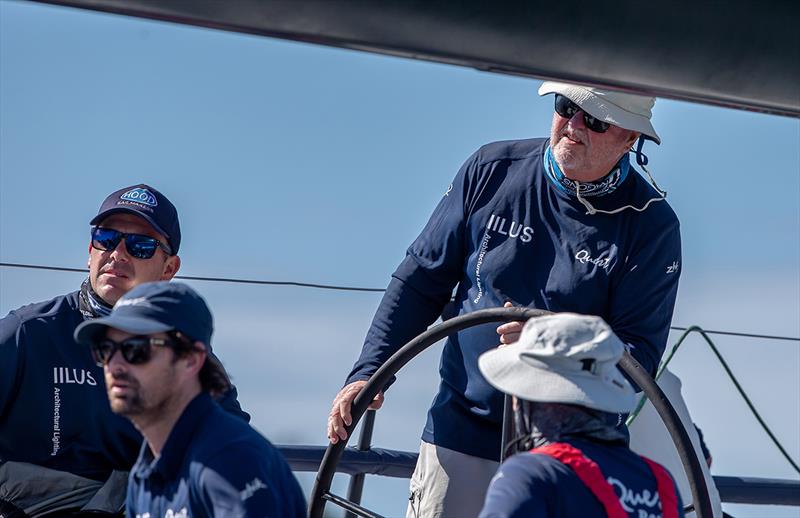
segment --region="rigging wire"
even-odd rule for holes
[[[707,334],[715,334],[733,336],[779,340],[796,341],[800,341],[800,338],[796,337],[792,337],[769,335],[736,332],[713,330],[701,330]],[[679,331],[690,331],[698,326],[691,326],[690,328],[674,326],[669,329]]]
[[[343,285],[335,285],[294,281],[281,281],[216,277],[188,276],[176,275],[176,279],[200,281],[261,285],[288,286],[344,291],[381,293],[385,292],[385,288],[374,288]],[[83,273],[87,273],[88,269],[17,263],[10,263],[0,262],[0,267],[46,270]],[[800,337],[793,337],[711,330],[704,330],[704,333],[777,340],[795,341],[800,342]],[[672,326],[670,330],[685,331],[690,328]]]
[[[657,371],[655,379],[658,380],[663,372],[687,337],[693,333],[697,333],[701,335],[714,353],[728,376],[741,396],[753,415],[766,433],[784,457],[791,465],[798,474],[800,474],[800,467],[791,457],[761,416],[724,359],[716,346],[710,338],[707,331],[698,326],[691,326],[686,329],[673,346],[670,352],[662,362]],[[639,401],[637,407],[630,415],[626,423],[629,426],[636,418],[646,402],[646,398],[642,396]]]
[[[699,333],[705,340],[716,356],[739,393],[758,422],[782,454],[795,470],[800,474],[800,468],[790,456],[758,412],[715,345],[708,335],[713,334],[779,340],[800,341],[800,338],[724,331],[705,330],[698,326],[682,327],[674,326],[669,329],[683,332],[672,348],[670,352],[660,366],[656,375],[656,381],[687,337],[694,332]],[[212,282],[221,282],[245,284],[303,287],[343,291],[370,292],[385,292],[384,288],[373,288],[350,286],[344,286],[292,281],[279,281],[244,279],[221,277],[175,276],[179,279]],[[87,269],[0,262],[0,267],[19,268],[69,272],[86,273]],[[645,399],[641,398],[636,408],[628,418],[627,424],[632,423],[639,413],[644,405]]]
[[[215,282],[221,282],[245,284],[265,285],[302,287],[343,291],[372,292],[385,292],[384,288],[371,288],[348,286],[343,286],[313,283],[293,281],[279,281],[214,277],[188,276],[176,275],[175,279]],[[71,272],[88,273],[87,269],[24,264],[18,263],[8,263],[0,262],[0,266],[7,267]]]

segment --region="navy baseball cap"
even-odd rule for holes
[[[132,213],[145,219],[155,230],[166,238],[171,249],[173,255],[177,255],[181,239],[180,227],[176,208],[164,195],[154,188],[145,184],[139,184],[118,190],[107,197],[101,205],[97,215],[90,221],[90,225],[97,225],[110,215],[123,212]]]
[[[207,351],[211,351],[210,342],[213,331],[213,318],[205,301],[197,292],[184,283],[161,281],[142,284],[132,289],[118,300],[109,316],[88,320],[79,325],[74,332],[74,338],[79,343],[90,345],[109,327],[137,335],[147,335],[171,331],[178,331],[192,340],[202,342],[206,345]]]

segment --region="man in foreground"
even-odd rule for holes
[[[63,514],[83,511],[117,513],[123,504],[128,471],[136,459],[142,438],[129,421],[112,413],[108,405],[101,368],[95,364],[86,348],[74,343],[73,332],[81,322],[110,314],[113,305],[124,293],[145,282],[173,279],[180,267],[181,231],[176,208],[162,193],[150,186],[141,184],[117,190],[104,200],[96,216],[90,221],[89,274],[77,291],[12,311],[0,321],[0,513],[13,511],[33,515],[57,511]],[[237,401],[234,387],[221,396],[221,404],[231,412],[249,420]]]
[[[213,329],[212,316],[204,300],[186,284],[157,282],[140,285],[124,295],[115,305],[110,315],[83,323],[75,330],[75,341],[90,346],[93,357],[103,368],[109,402],[113,412],[129,418],[146,439],[129,479],[126,505],[128,517],[305,517],[305,504],[301,490],[280,452],[246,423],[224,412],[212,399],[212,395],[230,389],[230,382],[222,366],[208,354]]]
[[[678,219],[659,191],[647,183],[631,164],[628,155],[638,138],[637,162],[647,163],[640,151],[644,138],[661,142],[650,121],[653,98],[576,85],[545,82],[538,93],[556,95],[550,138],[491,143],[479,149],[462,167],[423,230],[396,271],[377,310],[360,355],[333,403],[328,422],[328,436],[333,443],[346,438],[352,401],[373,373],[399,348],[441,316],[453,297],[452,315],[511,304],[558,312],[567,311],[601,316],[652,375],[666,345],[680,274],[680,236]],[[429,410],[416,469],[411,481],[409,516],[475,516],[500,459],[503,396],[481,376],[476,362],[480,354],[497,344],[496,326],[486,325],[467,329],[447,338],[440,363],[441,385]],[[513,324],[500,328],[500,334],[512,336],[520,330]],[[372,405],[381,406],[382,393]]]
[[[479,359],[479,368],[489,383],[500,391],[513,396],[516,438],[511,444],[517,453],[503,462],[489,486],[480,518],[570,518],[638,518],[642,516],[672,518],[683,516],[681,501],[670,473],[660,465],[636,454],[627,447],[625,434],[616,427],[617,414],[630,412],[635,405],[634,390],[616,367],[626,346],[600,317],[563,313],[529,320],[525,325],[518,342],[484,353]]]

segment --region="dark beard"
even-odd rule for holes
[[[110,404],[112,411],[116,414],[128,417],[140,414],[145,410],[144,401],[141,394],[141,385],[134,379],[125,373],[114,376],[114,380],[125,381],[129,386],[129,394],[124,397],[112,396],[110,389],[107,390]]]

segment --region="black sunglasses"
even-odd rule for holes
[[[562,117],[570,119],[579,111],[583,111],[583,117],[585,126],[590,130],[599,133],[604,133],[609,129],[610,124],[599,120],[581,109],[579,106],[566,97],[560,94],[555,94],[555,112]]]
[[[115,230],[98,227],[94,227],[91,231],[91,243],[93,248],[104,251],[113,251],[124,238],[127,251],[132,257],[140,259],[148,259],[153,257],[157,248],[162,248],[168,255],[172,255],[170,248],[159,241],[159,240],[149,236],[138,234],[127,234]]]
[[[119,350],[124,360],[129,364],[138,365],[146,363],[151,359],[151,348],[154,346],[173,346],[174,342],[171,340],[147,337],[148,336],[135,336],[119,342],[106,338],[92,343],[90,347],[93,358],[97,365],[101,367],[108,363],[116,351]]]

